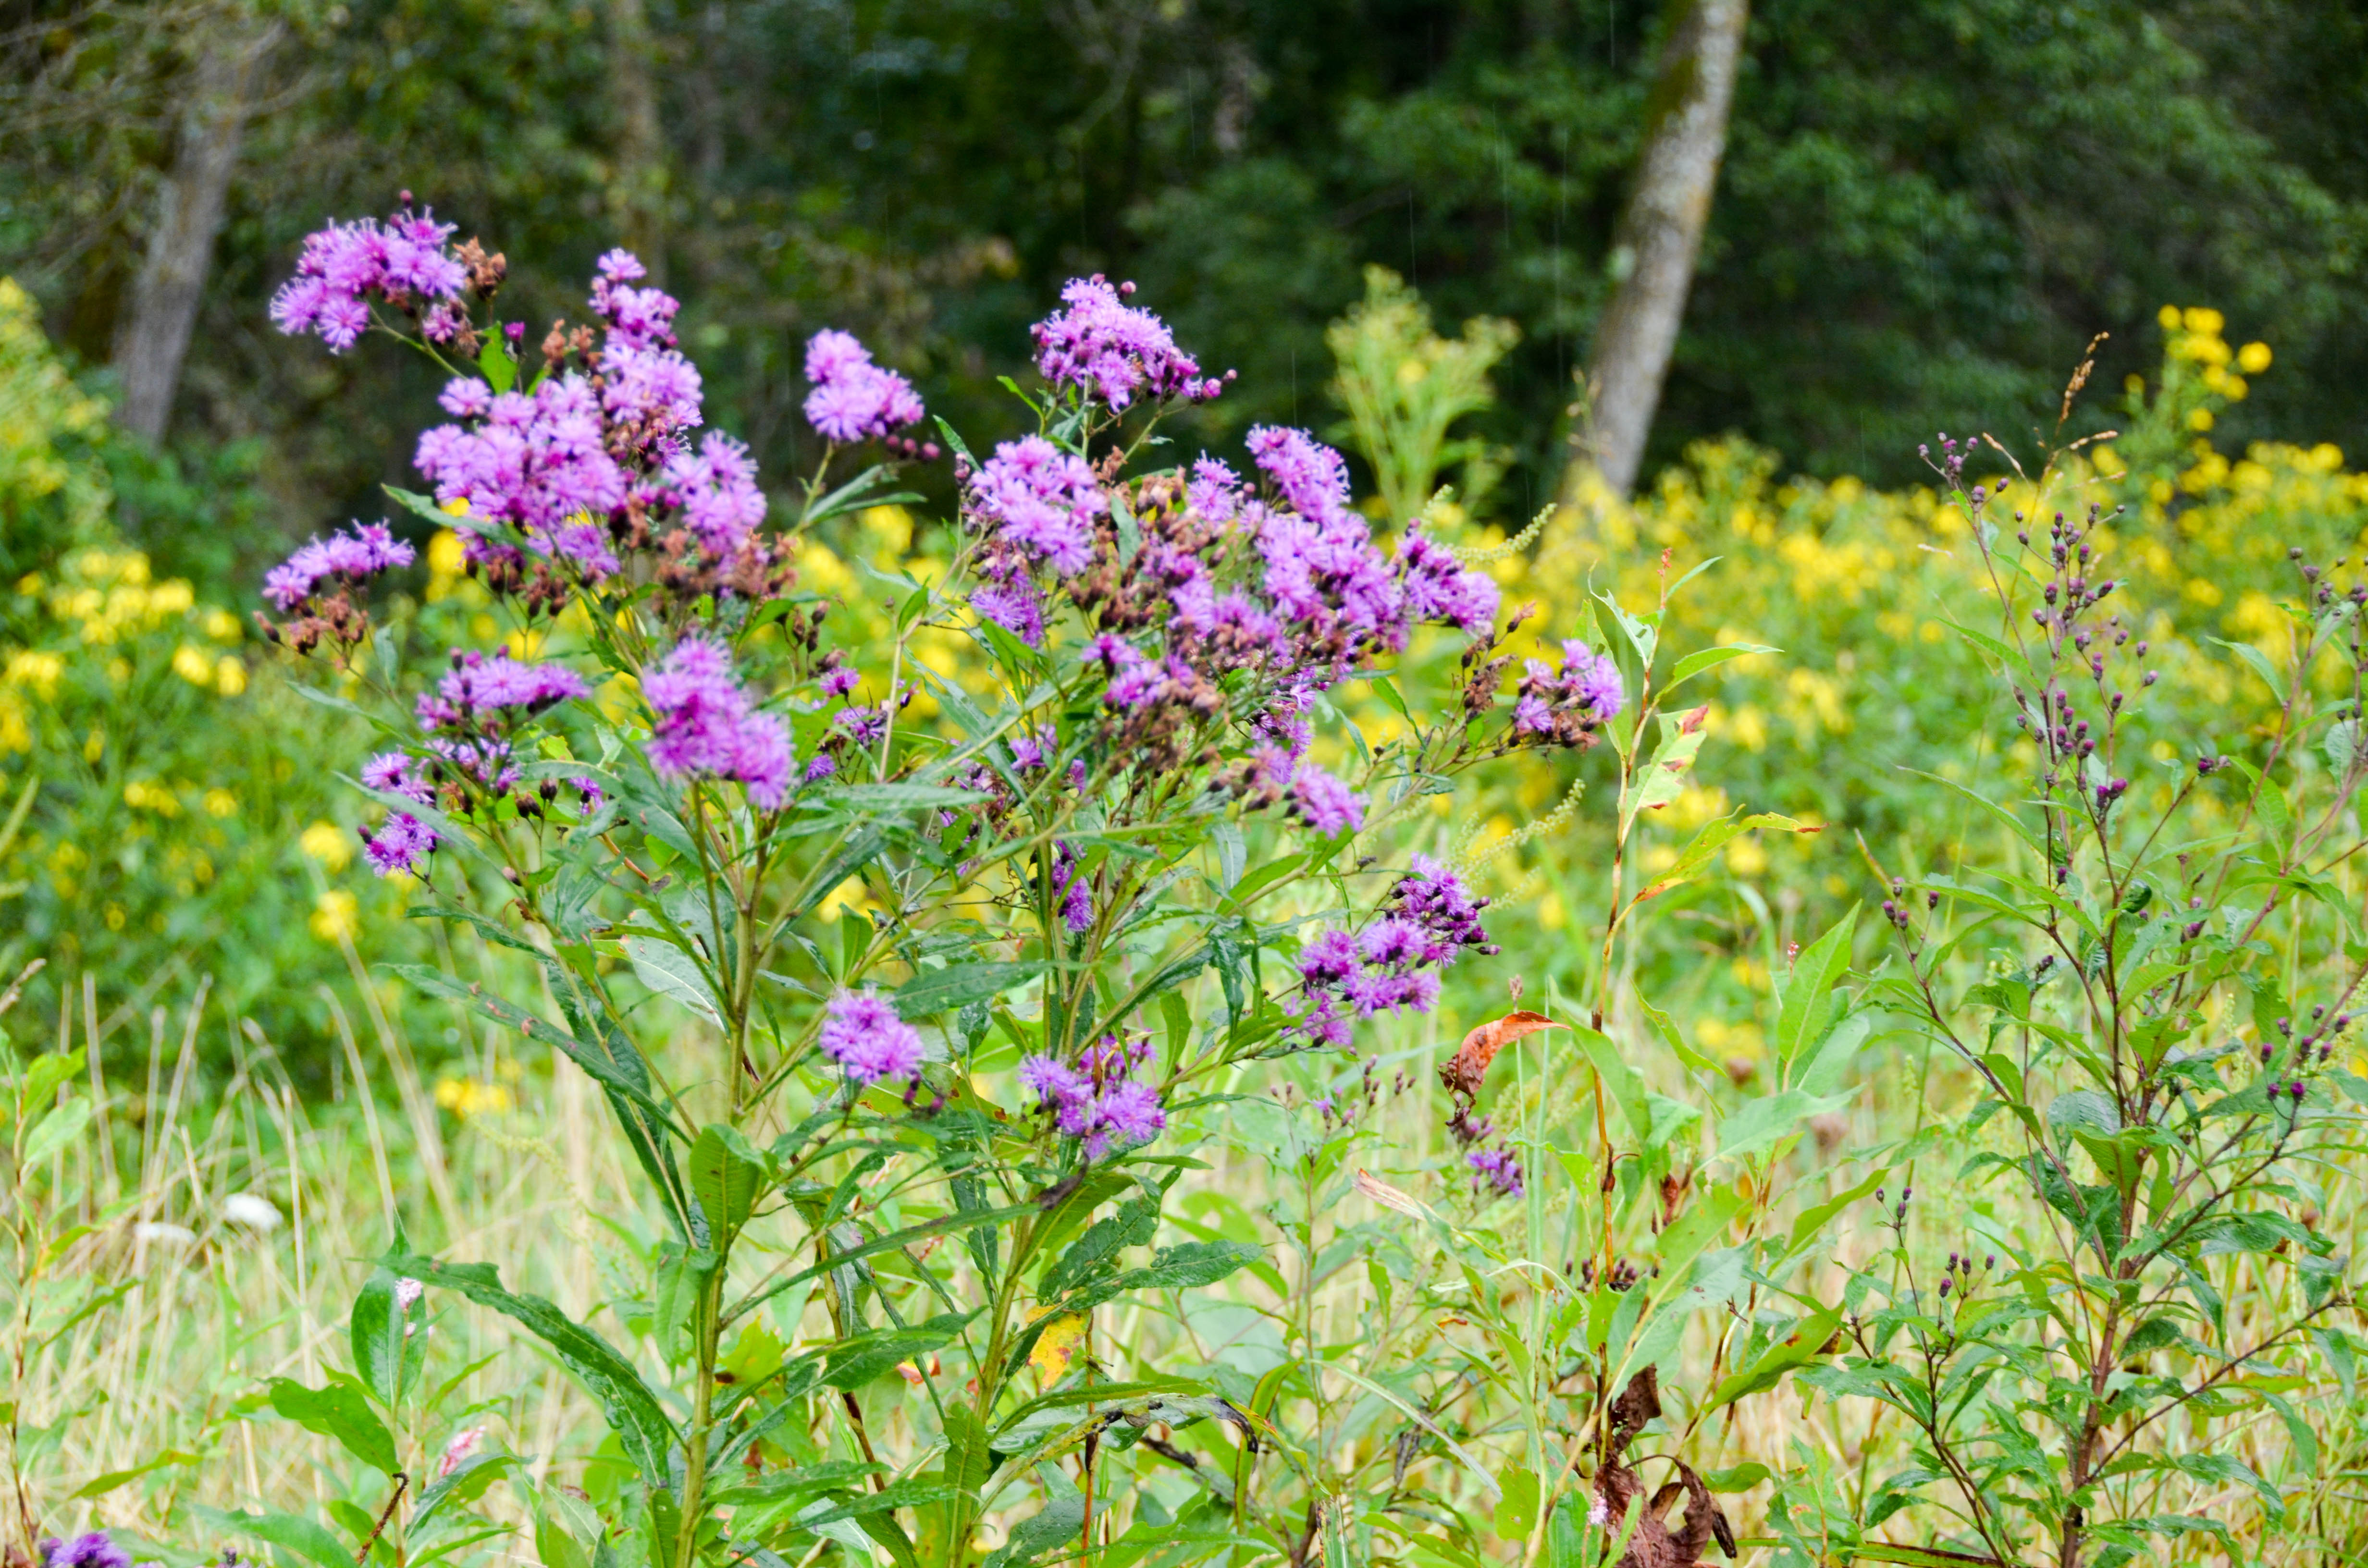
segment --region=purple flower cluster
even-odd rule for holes
[[[1617,665],[1609,653],[1593,653],[1581,640],[1565,640],[1559,669],[1536,657],[1525,661],[1512,727],[1518,736],[1539,744],[1580,746],[1591,744],[1596,729],[1621,711],[1624,704],[1624,688]]]
[[[620,569],[605,528],[598,524],[624,506],[628,485],[624,471],[608,449],[600,397],[587,378],[572,372],[546,377],[529,392],[494,393],[481,379],[461,378],[449,384],[440,399],[447,411],[477,422],[472,426],[446,424],[421,434],[414,462],[433,483],[439,502],[464,504],[473,517],[512,525],[542,551],[572,561],[593,581],[614,574]],[[464,537],[470,560],[516,562],[518,552],[471,531]]]
[[[422,729],[430,733],[503,729],[515,716],[537,714],[562,701],[588,696],[588,686],[573,669],[558,664],[520,662],[503,651],[490,656],[476,651],[453,650],[452,665],[433,693],[423,693],[416,703],[416,715]]]
[[[917,1031],[901,1018],[891,1002],[868,990],[860,994],[843,989],[826,1004],[818,1040],[822,1051],[851,1077],[866,1085],[887,1079],[914,1077],[923,1062],[923,1042]]]
[[[1056,387],[1082,389],[1117,411],[1126,408],[1140,394],[1197,402],[1216,398],[1224,384],[1219,378],[1201,379],[1197,359],[1178,348],[1168,328],[1154,313],[1122,303],[1135,287],[1130,282],[1113,287],[1100,274],[1070,280],[1062,290],[1064,308],[1034,327],[1039,371]]]
[[[382,571],[409,565],[416,557],[412,545],[395,539],[383,524],[355,524],[351,532],[334,535],[325,541],[316,538],[301,546],[288,560],[266,574],[264,596],[284,613],[314,597],[324,581],[333,579],[347,586],[357,586]]]
[[[1473,1172],[1475,1186],[1485,1188],[1492,1187],[1498,1195],[1518,1197],[1523,1190],[1523,1170],[1517,1157],[1508,1149],[1475,1148],[1467,1154],[1466,1161]]]
[[[1364,801],[1338,778],[1318,768],[1303,765],[1296,767],[1290,787],[1293,813],[1315,832],[1327,835],[1358,830],[1362,826],[1365,812]]]
[[[1077,855],[1066,842],[1058,842],[1055,846],[1050,889],[1053,906],[1070,935],[1081,935],[1091,927],[1094,916],[1091,882],[1083,873]]]
[[[1020,1063],[1021,1085],[1039,1096],[1041,1107],[1053,1114],[1061,1134],[1081,1140],[1087,1161],[1099,1161],[1115,1150],[1133,1147],[1155,1140],[1167,1126],[1165,1112],[1155,1086],[1133,1078],[1133,1073],[1147,1062],[1152,1050],[1147,1040],[1128,1045],[1110,1036],[1086,1050],[1074,1067],[1044,1054],[1031,1055]]]
[[[1441,972],[1469,948],[1494,954],[1478,915],[1487,901],[1473,897],[1458,877],[1436,860],[1417,855],[1411,874],[1395,884],[1387,914],[1359,935],[1338,928],[1321,933],[1304,949],[1298,966],[1311,1005],[1298,1026],[1313,1044],[1344,1048],[1350,1039],[1350,1020],[1406,1009],[1428,1013],[1437,1002]]]
[[[787,732],[778,717],[753,710],[735,676],[728,653],[717,642],[694,635],[680,641],[643,682],[643,694],[656,718],[646,751],[659,775],[675,779],[705,776],[735,780],[746,786],[751,801],[767,810],[778,809],[786,799],[795,761]]]
[[[1108,502],[1085,459],[1062,451],[1043,437],[1032,436],[1000,444],[972,482],[969,513],[978,523],[994,528],[997,538],[1019,546],[1063,577],[1076,574],[1091,563],[1094,523],[1108,513]]]
[[[1373,544],[1368,524],[1349,506],[1349,487],[1345,463],[1338,452],[1314,440],[1304,431],[1260,426],[1250,432],[1249,446],[1257,464],[1276,485],[1289,509],[1266,514],[1258,528],[1258,543],[1265,563],[1264,588],[1282,617],[1315,639],[1337,642],[1341,657],[1373,647],[1395,651],[1405,645],[1408,625],[1406,595],[1396,570]]]
[[[128,1551],[113,1541],[106,1530],[95,1530],[68,1540],[52,1538],[44,1539],[39,1544],[43,1568],[132,1568],[132,1558]]]
[[[876,366],[869,350],[848,333],[828,329],[816,333],[807,345],[804,372],[813,388],[803,407],[808,422],[828,440],[846,444],[882,437],[918,422],[925,415],[921,401],[905,377]]]
[[[468,270],[447,248],[455,225],[437,223],[431,214],[404,211],[391,216],[383,225],[371,219],[330,225],[307,238],[293,278],[276,293],[269,307],[271,320],[286,334],[315,333],[336,354],[351,347],[370,326],[370,300],[373,297],[399,305],[456,300],[469,280]],[[448,342],[460,324],[457,312],[431,308],[426,324],[430,336]]]
[[[427,859],[438,846],[438,836],[412,813],[393,810],[376,832],[359,830],[366,858],[377,875],[420,874]],[[418,759],[402,751],[388,751],[371,758],[361,770],[361,782],[371,790],[399,795],[423,805],[432,803],[435,795]]]

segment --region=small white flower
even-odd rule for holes
[[[258,1232],[268,1233],[276,1230],[282,1222],[281,1213],[270,1200],[256,1193],[245,1192],[228,1196],[222,1202],[222,1216],[227,1221],[245,1226]]]
[[[142,1244],[188,1244],[197,1240],[194,1232],[179,1224],[162,1221],[140,1221],[134,1227],[134,1238]]]
[[[1588,1515],[1588,1525],[1600,1528],[1609,1527],[1611,1518],[1608,1502],[1604,1495],[1599,1493],[1592,1499]]]
[[[396,1280],[393,1290],[393,1298],[398,1313],[406,1313],[421,1298],[424,1293],[424,1283],[418,1279],[403,1276]]]
[[[462,1430],[449,1442],[440,1458],[437,1473],[439,1480],[450,1476],[472,1455],[481,1443],[484,1434],[484,1426],[479,1426]]]

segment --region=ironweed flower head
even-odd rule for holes
[[[351,532],[336,534],[326,540],[315,539],[298,548],[286,562],[269,571],[265,579],[264,596],[285,613],[318,595],[324,581],[355,587],[382,572],[412,564],[416,553],[411,544],[395,539],[384,524],[354,524]]]
[[[457,298],[471,281],[469,269],[447,250],[455,225],[437,223],[429,211],[414,214],[405,210],[381,223],[368,218],[343,225],[334,222],[307,238],[293,277],[275,294],[268,310],[273,322],[284,334],[315,334],[336,354],[356,343],[369,325],[371,299],[412,310]]]
[[[95,1530],[65,1541],[52,1537],[40,1542],[44,1568],[131,1568],[132,1560],[129,1551],[113,1541],[106,1530]]]
[[[643,682],[643,693],[655,717],[646,751],[655,770],[669,779],[712,778],[738,781],[746,788],[750,801],[764,810],[778,809],[787,797],[795,760],[786,730],[778,717],[753,710],[722,644],[694,635],[679,642]]]
[[[1030,436],[1000,444],[973,478],[968,513],[974,523],[988,528],[1064,576],[1082,572],[1091,560],[1093,523],[1108,512],[1108,501],[1098,486],[1092,470],[1082,458],[1062,451],[1043,437]]]
[[[1428,1013],[1437,1003],[1440,974],[1469,947],[1486,955],[1497,952],[1478,918],[1487,901],[1473,897],[1458,877],[1439,862],[1417,856],[1410,876],[1401,879],[1392,892],[1393,910],[1359,935],[1339,929],[1323,931],[1303,948],[1299,966],[1303,988],[1311,1002],[1297,1028],[1312,1047],[1345,1046],[1350,1037],[1350,1021],[1408,1009]]]
[[[1293,811],[1314,831],[1326,835],[1357,830],[1363,824],[1365,802],[1343,782],[1330,774],[1312,767],[1298,767],[1290,788]]]
[[[1020,1067],[1020,1082],[1053,1117],[1064,1136],[1080,1139],[1088,1161],[1101,1160],[1113,1151],[1149,1142],[1166,1129],[1165,1112],[1154,1086],[1135,1080],[1132,1074],[1149,1060],[1150,1047],[1146,1040],[1128,1045],[1110,1036],[1087,1048],[1074,1066],[1044,1053],[1026,1057]]]
[[[1542,659],[1527,659],[1519,687],[1513,726],[1517,738],[1543,744],[1583,747],[1591,744],[1600,725],[1624,708],[1624,688],[1616,663],[1609,653],[1592,652],[1583,642],[1574,639],[1564,641],[1559,668]]]
[[[1122,303],[1134,286],[1126,282],[1114,288],[1099,274],[1068,281],[1061,291],[1064,308],[1034,327],[1040,373],[1056,387],[1080,390],[1115,410],[1123,410],[1141,394],[1198,402],[1215,398],[1223,389],[1222,380],[1201,378],[1197,360],[1176,346],[1169,329],[1154,313]]]
[[[925,415],[922,402],[904,376],[876,366],[869,351],[849,334],[826,328],[809,340],[805,361],[805,374],[813,388],[803,407],[808,422],[829,440],[845,444],[884,436],[918,422]]]
[[[1523,1170],[1518,1159],[1509,1150],[1475,1148],[1467,1154],[1466,1163],[1473,1171],[1476,1187],[1491,1187],[1501,1196],[1518,1196],[1523,1191]]]
[[[862,993],[842,990],[826,1004],[818,1043],[825,1053],[856,1080],[868,1085],[887,1079],[908,1078],[918,1073],[924,1056],[920,1034],[902,1019],[890,1001],[868,990]]]

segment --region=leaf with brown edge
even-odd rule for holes
[[[1565,1027],[1540,1014],[1528,1011],[1516,1011],[1470,1030],[1454,1055],[1440,1068],[1441,1083],[1452,1093],[1467,1099],[1475,1096],[1494,1059],[1505,1046],[1540,1030]]]

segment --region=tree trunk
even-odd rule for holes
[[[664,280],[662,219],[666,198],[666,175],[663,134],[652,70],[654,44],[643,0],[608,0],[609,73],[618,118],[610,200],[625,245],[639,256],[655,282]]]
[[[1599,327],[1589,370],[1591,428],[1574,464],[1572,482],[1590,460],[1611,488],[1624,494],[1634,485],[1676,341],[1719,169],[1748,16],[1748,0],[1681,0],[1683,7],[1666,46],[1653,97],[1634,190],[1615,236],[1613,267],[1625,269]]]
[[[116,335],[113,360],[123,388],[117,423],[152,440],[161,438],[168,421],[248,117],[266,60],[284,30],[275,18],[260,25],[229,25],[207,43],[191,75],[171,168],[164,185],[156,228],[149,239],[129,312]]]

